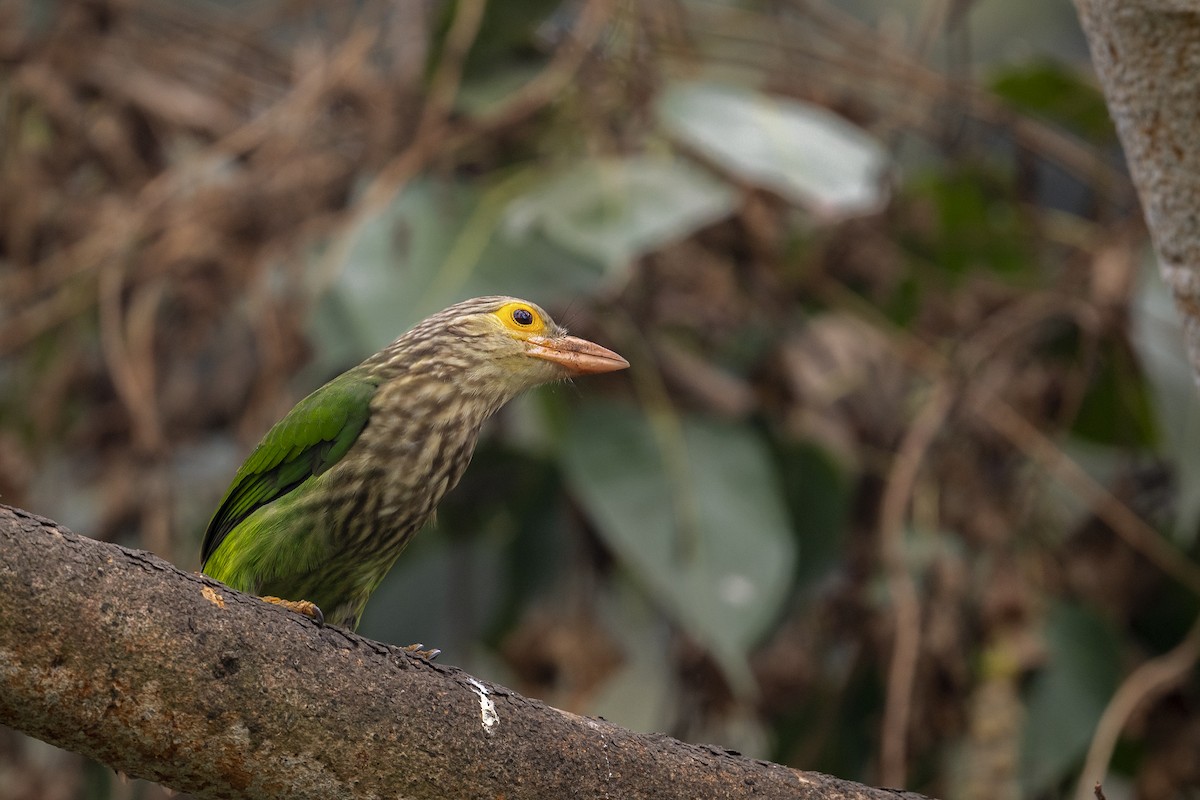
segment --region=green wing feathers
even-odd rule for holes
[[[202,564],[206,564],[230,532],[256,510],[289,493],[310,477],[321,474],[337,463],[356,441],[368,421],[370,401],[378,387],[377,380],[350,372],[334,379],[301,401],[270,430],[239,470],[208,526],[202,546]]]

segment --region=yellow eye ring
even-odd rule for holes
[[[514,333],[523,336],[543,334],[546,330],[546,322],[544,317],[536,308],[525,302],[512,302],[504,305],[494,312],[503,325]]]

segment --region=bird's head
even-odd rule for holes
[[[462,381],[466,393],[497,393],[506,399],[528,388],[581,375],[602,373],[628,368],[628,362],[615,352],[582,338],[571,336],[537,305],[514,297],[492,296],[463,301],[427,318],[401,337],[385,352],[393,362],[403,360],[406,369],[435,375],[447,381]]]

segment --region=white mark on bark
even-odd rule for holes
[[[602,749],[604,757],[606,777],[608,781],[613,780],[614,776],[611,768],[611,764],[608,753],[609,745],[609,740],[604,734],[600,726],[593,720],[588,719],[586,722],[589,727],[600,732],[600,736],[602,744]],[[609,798],[606,784],[603,798]]]
[[[472,677],[469,681],[480,699],[481,721],[485,733],[490,735],[499,723],[499,719],[494,702],[489,696],[489,689]]]

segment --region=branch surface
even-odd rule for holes
[[[636,734],[611,723],[560,711],[442,664],[431,663],[336,627],[323,627],[199,575],[182,572],[154,555],[81,537],[47,519],[0,504],[0,721],[58,746],[83,753],[121,771],[205,798],[569,798],[920,798],[916,794],[878,789],[751,759],[715,747],[683,743],[663,735]]]
[[[1184,331],[1195,377],[1200,375],[1200,93],[1197,89],[1197,76],[1200,72],[1200,6],[1189,0],[1075,0],[1096,70],[1118,132],[1160,262],[1160,268],[1182,314]]]

